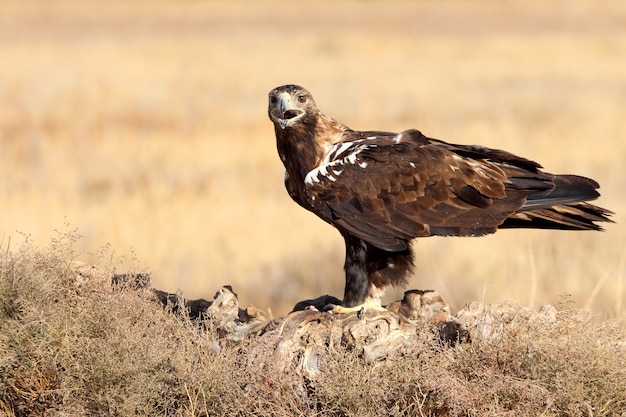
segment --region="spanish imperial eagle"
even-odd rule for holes
[[[480,236],[493,233],[502,228],[527,228],[577,230],[602,230],[595,222],[609,222],[611,212],[586,202],[597,198],[599,185],[594,180],[574,175],[555,175],[541,171],[538,163],[504,151],[476,145],[457,145],[424,136],[420,131],[412,129],[398,133],[354,130],[321,113],[308,90],[296,85],[284,85],[269,92],[269,117],[274,124],[278,153],[286,169],[285,182],[288,193],[297,203],[337,228],[344,238],[346,247],[345,272],[346,282],[342,308],[338,305],[333,311],[337,313],[369,309],[380,309],[385,286],[405,284],[413,266],[413,255],[410,242],[414,238],[430,236]]]

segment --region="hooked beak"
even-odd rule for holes
[[[285,92],[280,95],[272,106],[270,113],[273,120],[278,123],[282,130],[284,129],[301,117],[305,112],[301,109],[293,102],[291,94]]]

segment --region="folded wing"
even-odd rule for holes
[[[307,175],[305,185],[310,204],[326,221],[384,250],[395,251],[406,249],[411,238],[434,235],[449,236],[479,236],[495,232],[500,227],[530,227],[572,229],[600,228],[592,221],[607,221],[608,212],[583,202],[597,197],[597,183],[586,178],[574,176],[556,176],[540,171],[540,166],[534,162],[503,151],[477,146],[454,145],[428,138],[414,129],[400,134],[381,132],[351,132],[343,142],[335,144],[324,161]]]

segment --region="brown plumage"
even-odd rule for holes
[[[413,238],[431,236],[482,236],[503,228],[531,228],[577,230],[602,230],[595,222],[610,222],[608,210],[586,203],[599,197],[595,180],[573,175],[555,175],[540,171],[540,164],[504,151],[473,145],[457,145],[426,137],[416,129],[397,133],[370,131],[355,131],[323,114],[317,107],[310,93],[297,85],[284,85],[269,92],[269,116],[274,124],[278,151],[286,169],[285,184],[290,196],[303,207],[337,228],[344,237],[346,245],[346,284],[343,302],[345,307],[354,307],[364,303],[378,307],[385,286],[404,284],[411,272],[414,257],[409,243]]]

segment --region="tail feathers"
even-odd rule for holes
[[[553,180],[554,187],[550,189],[539,191],[529,194],[526,198],[526,203],[516,212],[511,215],[499,228],[528,228],[574,230],[604,230],[596,222],[613,222],[609,217],[613,212],[586,202],[595,199],[600,196],[597,190],[599,186],[597,182],[591,179],[574,175],[556,175]]]
[[[550,189],[533,193],[527,196],[527,201],[521,209],[521,211],[534,210],[545,208],[550,208],[556,205],[575,203],[589,201],[598,198],[600,194],[596,191],[600,184],[591,179],[574,175],[559,175],[554,177],[554,187]]]
[[[614,223],[608,216],[614,213],[610,211],[588,203],[582,202],[571,204],[561,204],[550,207],[533,210],[526,210],[518,212],[509,217],[505,221],[499,228],[531,228],[548,229],[571,230],[603,230],[603,228],[594,222],[605,222]]]

